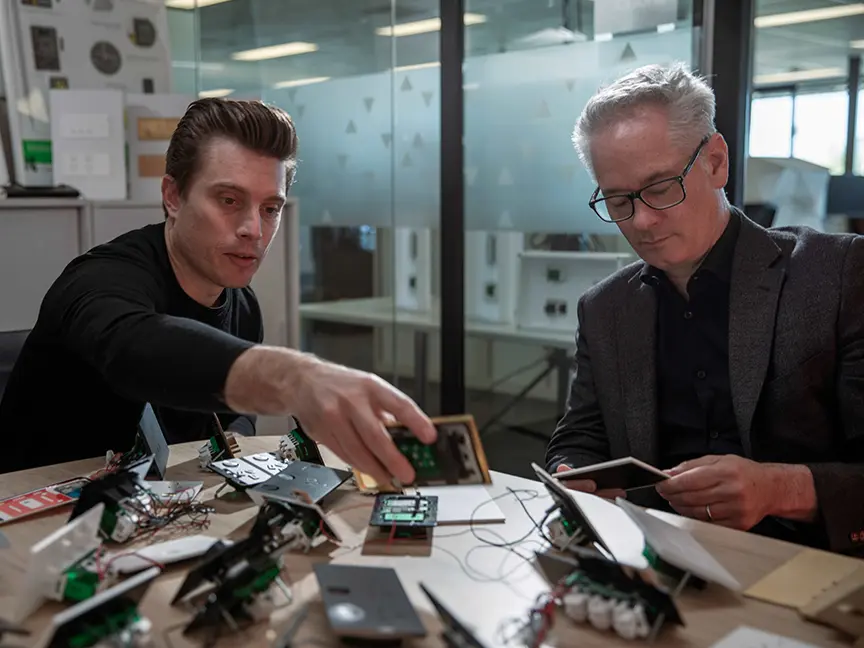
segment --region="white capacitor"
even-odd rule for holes
[[[612,624],[612,614],[615,602],[598,595],[593,595],[589,598],[588,605],[588,619],[592,626],[599,630],[607,630],[611,628]]]
[[[612,626],[616,633],[623,638],[629,640],[634,640],[638,635],[637,620],[636,613],[628,601],[621,601],[614,607],[612,617]]]
[[[210,446],[209,442],[199,447],[198,452],[199,467],[206,470],[211,462],[211,453]]]
[[[577,588],[567,593],[563,598],[564,610],[567,617],[578,623],[584,623],[588,617],[588,595],[581,591]]]
[[[295,439],[289,435],[285,435],[280,438],[279,445],[279,449],[278,453],[281,459],[291,462],[298,460],[297,447]]]

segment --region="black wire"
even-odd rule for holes
[[[517,495],[520,493],[529,493],[533,496],[526,501],[530,501],[540,496],[536,491],[525,489],[514,489],[507,487],[506,492],[481,503],[473,510],[469,520],[469,530],[477,540],[487,545],[502,548],[509,549],[520,544],[529,538],[537,529],[546,540],[542,527],[555,507],[548,509],[539,524],[530,513],[525,505],[524,500]],[[474,520],[477,513],[482,507],[509,495],[513,495],[531,522],[533,526],[527,533],[517,540],[501,543],[496,543],[483,538],[478,535]],[[482,529],[488,533],[491,532],[487,529]]]

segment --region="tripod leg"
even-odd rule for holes
[[[538,375],[524,388],[517,394],[510,399],[507,404],[492,416],[484,425],[481,431],[481,434],[489,430],[493,425],[497,423],[522,400],[542,381],[557,367],[553,362],[547,362],[546,368]]]

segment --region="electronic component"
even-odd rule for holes
[[[291,506],[272,502],[261,508],[250,533],[246,538],[231,545],[219,541],[208,550],[201,562],[190,571],[172,601],[172,606],[188,599],[198,590],[209,585],[202,604],[198,605],[194,618],[184,629],[184,635],[205,627],[218,628],[224,621],[236,630],[239,621],[250,621],[257,618],[261,599],[272,598],[272,585],[276,586],[290,603],[292,594],[279,576],[282,565],[282,553],[286,550],[307,550],[320,534],[337,537],[317,506],[297,502]]]
[[[151,622],[139,612],[139,605],[151,583],[161,571],[158,567],[153,567],[122,582],[113,587],[67,609],[54,616],[50,625],[47,640],[40,644],[46,648],[66,648],[80,646],[114,645],[136,647],[148,645],[150,638]]]
[[[199,464],[202,469],[208,469],[210,462],[238,457],[241,451],[240,447],[233,433],[224,430],[218,417],[215,413],[211,420],[211,434],[207,442],[199,448]]]
[[[397,448],[408,459],[415,471],[415,480],[406,486],[425,486],[491,484],[491,479],[485,453],[472,415],[432,418],[437,431],[437,440],[431,445],[422,444],[406,427],[395,426],[388,428]],[[394,492],[395,488],[389,484],[377,484],[370,476],[354,471],[359,490],[367,491]]]
[[[146,402],[140,418],[137,431],[132,449],[121,454],[118,461],[109,454],[107,469],[114,470],[132,465],[144,458],[152,456],[153,461],[145,477],[153,477],[160,480],[164,479],[170,450],[160,423],[152,406]]]
[[[31,547],[24,586],[18,590],[17,597],[16,620],[23,621],[38,609],[46,599],[61,601],[82,601],[94,595],[98,587],[98,578],[94,564],[94,558],[101,545],[99,531],[105,505],[99,501],[92,508],[41,540]]]
[[[298,461],[303,461],[320,465],[324,465],[324,460],[317,445],[304,431],[299,421],[295,418],[295,428],[280,438],[278,455],[281,459],[288,462]]]
[[[391,539],[426,539],[430,537],[432,527],[437,526],[437,512],[438,496],[387,494],[377,494],[370,520],[370,526],[377,527],[383,533],[387,533]]]
[[[616,498],[617,506],[626,513],[644,534],[645,551],[648,561],[657,573],[679,583],[690,581],[697,587],[707,582],[714,582],[733,591],[741,591],[741,586],[737,579],[706,550],[688,531],[664,521],[622,498]]]
[[[112,573],[124,574],[135,573],[148,568],[154,564],[166,565],[191,559],[201,557],[215,545],[220,542],[231,544],[229,540],[222,540],[202,535],[195,535],[178,538],[155,544],[148,545],[131,552],[119,552],[105,556],[104,561]]]
[[[435,608],[444,627],[444,629],[441,637],[448,648],[486,648],[482,642],[460,621],[448,610],[438,598],[434,596],[428,588],[421,582],[419,586]]]
[[[552,520],[547,528],[550,533],[550,538],[557,549],[564,550],[576,546],[590,546],[595,543],[602,547],[611,555],[611,551],[598,533],[593,528],[564,486],[536,464],[531,465],[540,481],[546,488],[559,511],[559,518]]]
[[[154,512],[154,501],[143,482],[143,478],[149,470],[153,457],[147,457],[123,469],[95,478],[83,487],[70,517],[70,522],[100,503],[104,504],[104,510],[101,518],[100,531],[105,538],[121,543],[131,538],[145,519]]]
[[[316,503],[320,502],[352,476],[350,472],[301,461],[296,461],[287,465],[266,481],[255,486],[247,491],[254,502],[261,504],[266,500],[284,501],[290,503],[300,498]],[[250,463],[255,463],[256,455],[245,460]]]
[[[386,567],[370,567],[317,563],[312,566],[320,588],[329,623],[335,634],[343,639],[388,640],[426,636],[426,630],[406,594],[394,569]]]
[[[539,565],[555,588],[552,595],[553,602],[562,607],[567,617],[578,623],[588,623],[598,630],[615,632],[624,639],[653,639],[665,624],[683,625],[683,620],[669,592],[653,583],[643,575],[648,573],[624,567],[593,550],[576,547],[567,557],[541,553],[535,554]]]
[[[227,483],[239,491],[267,481],[287,468],[289,464],[282,461],[271,453],[261,453],[248,457],[238,457],[210,462],[209,469],[225,478]]]

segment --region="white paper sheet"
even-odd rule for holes
[[[506,517],[498,505],[497,501],[492,501],[492,496],[485,485],[457,485],[453,486],[425,487],[417,489],[421,495],[438,496],[438,524],[468,524],[471,520],[475,523],[505,523]]]
[[[814,645],[746,626],[741,626],[715,644],[710,648],[818,648]]]

